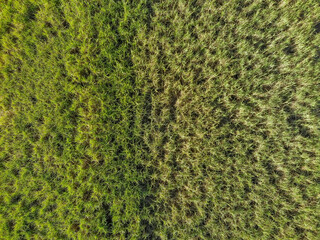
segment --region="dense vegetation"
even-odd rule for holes
[[[320,2],[316,0],[299,1],[207,0],[118,1],[114,0],[4,0],[0,5],[0,239],[245,239],[320,239]]]

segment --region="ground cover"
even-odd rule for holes
[[[221,1],[217,0],[173,1],[122,1],[100,0],[95,1],[65,0],[19,1],[11,0],[0,2],[0,239],[318,239],[320,235],[320,140],[320,1]]]

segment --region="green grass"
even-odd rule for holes
[[[320,239],[320,4],[318,0],[297,1],[209,0],[177,1],[53,0],[9,0],[0,2],[0,239],[232,239]]]

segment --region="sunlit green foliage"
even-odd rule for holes
[[[139,161],[143,156],[139,151],[140,145],[136,123],[135,110],[139,97],[135,90],[134,75],[131,58],[131,47],[136,31],[147,12],[146,4],[142,2],[129,3],[114,1],[40,1],[9,1],[2,3],[1,18],[1,183],[1,209],[0,236],[4,239],[28,239],[35,235],[39,239],[98,239],[107,238],[122,239],[138,236],[140,222],[139,209],[141,191],[145,177],[138,165]]]
[[[229,0],[158,1],[72,0],[3,0],[0,7],[0,239],[251,239],[320,239],[320,4],[318,0],[296,1]]]

